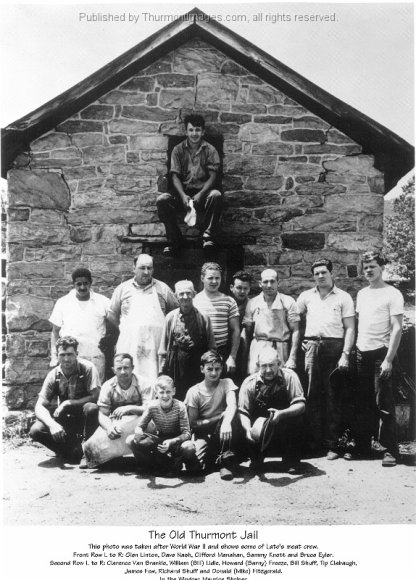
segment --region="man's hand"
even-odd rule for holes
[[[65,400],[58,406],[54,412],[53,416],[54,418],[58,418],[63,412],[65,409],[66,408],[71,406],[71,401],[69,400]]]
[[[64,441],[66,437],[66,433],[63,427],[58,423],[54,422],[50,428],[50,432],[55,442],[56,441]]]
[[[392,363],[384,359],[381,365],[380,370],[380,378],[385,378],[383,379],[390,377],[392,373]]]
[[[121,437],[121,433],[120,428],[116,425],[112,425],[110,429],[107,430],[107,434],[109,438],[109,439],[114,440]]]
[[[220,440],[223,441],[230,441],[232,436],[232,431],[231,424],[232,423],[223,421],[220,428]]]
[[[186,194],[183,196],[181,196],[181,203],[182,201],[183,210],[186,214],[187,211],[189,202],[191,198],[187,195]]]
[[[344,372],[348,371],[349,365],[349,361],[348,356],[344,353],[342,353],[337,365],[340,370]]]
[[[276,425],[277,425],[280,419],[280,411],[274,408],[269,408],[268,411],[271,415],[271,421],[270,419],[271,424]]]
[[[133,442],[137,445],[140,441],[143,438],[144,434],[143,430],[139,427],[136,427],[134,434]]]
[[[285,364],[284,363],[284,367],[290,369],[295,370],[296,368],[296,362],[295,358],[289,357]]]
[[[115,409],[112,413],[112,417],[116,418],[114,419],[119,419],[125,415],[127,415],[131,413],[131,411],[136,407],[133,405],[124,405],[126,406],[119,407]]]
[[[167,453],[174,442],[174,440],[172,439],[167,439],[162,443],[157,446],[157,450],[161,453]]]
[[[234,358],[230,355],[227,360],[225,364],[226,372],[229,374],[234,374],[234,373],[236,369],[236,362]]]

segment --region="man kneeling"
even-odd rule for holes
[[[236,460],[235,454],[232,448],[232,439],[236,440],[236,423],[232,424],[237,411],[236,396],[237,387],[230,378],[221,379],[223,364],[222,358],[217,351],[207,351],[201,358],[201,372],[204,376],[204,380],[188,390],[185,401],[188,411],[191,428],[195,435],[196,439],[195,443],[197,456],[201,470],[206,470],[217,464],[220,468],[220,475],[222,479],[232,479],[233,475],[231,470]]]
[[[170,474],[174,475],[180,473],[184,462],[188,469],[193,469],[195,460],[195,446],[190,440],[191,436],[188,416],[184,403],[174,398],[175,388],[172,379],[166,375],[160,375],[155,384],[157,400],[151,402],[143,414],[136,428],[135,433],[127,438],[127,443],[130,447],[140,467],[154,467],[157,471],[167,475]],[[156,435],[144,432],[152,419],[156,429]]]
[[[301,430],[300,419],[305,410],[305,397],[298,377],[294,371],[283,367],[276,351],[271,347],[260,351],[258,359],[258,372],[253,374],[246,378],[241,387],[239,398],[239,413],[241,422],[250,451],[252,468],[257,469],[262,463],[266,453],[266,447],[283,458],[283,468],[289,472],[294,472],[299,468],[300,460],[300,436]],[[270,419],[267,430],[256,429],[259,423],[265,423],[261,418]]]
[[[100,387],[100,382],[97,369],[91,362],[78,358],[78,342],[74,337],[66,336],[57,340],[56,347],[58,366],[51,370],[45,378],[35,409],[35,413],[37,420],[31,428],[30,435],[33,440],[39,442],[54,452],[60,460],[72,463],[77,463],[81,460],[82,452],[81,443],[90,437],[98,426],[98,407],[96,403]],[[56,398],[58,402],[57,408],[53,412],[52,404]]]

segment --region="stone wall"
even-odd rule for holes
[[[93,270],[94,289],[109,296],[116,285],[131,276],[132,256],[142,250],[142,245],[120,241],[130,230],[148,242],[164,240],[164,227],[157,221],[156,204],[158,178],[167,172],[167,136],[183,134],[182,118],[190,111],[202,112],[207,122],[207,133],[224,137],[223,182],[226,200],[221,232],[221,242],[243,246],[245,267],[256,275],[267,265],[278,270],[282,290],[295,296],[310,285],[310,262],[325,254],[334,261],[337,284],[354,293],[362,283],[357,279],[358,253],[381,244],[384,178],[373,166],[373,157],[362,154],[360,145],[202,41],[195,40],[179,47],[32,143],[29,152],[20,154],[9,174],[7,360],[5,390],[6,405],[11,409],[32,407],[49,362],[49,316],[55,300],[69,290],[71,270],[81,263]],[[163,269],[156,264],[156,276],[163,279]],[[195,238],[196,230],[185,230],[189,238]]]

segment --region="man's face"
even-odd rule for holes
[[[140,256],[137,261],[133,271],[135,276],[134,276],[136,283],[140,286],[146,286],[150,284],[152,279],[153,273],[153,262],[151,258],[147,256]]]
[[[219,289],[221,282],[221,273],[217,270],[211,269],[207,269],[205,273],[201,277],[204,286],[204,290],[208,292],[215,292]]]
[[[119,385],[123,388],[127,388],[131,385],[133,370],[133,366],[131,360],[128,358],[123,358],[119,357],[114,360],[113,370],[117,379]]]
[[[327,287],[332,288],[333,284],[332,276],[326,266],[319,266],[314,268],[313,276],[316,283],[318,287],[327,288]]]
[[[58,360],[62,370],[66,375],[72,373],[75,369],[77,365],[77,352],[74,347],[67,347],[59,346],[57,353]]]
[[[237,303],[242,303],[247,298],[250,291],[250,283],[246,281],[242,281],[238,279],[234,279],[234,284],[229,287]]]
[[[264,294],[266,296],[272,297],[276,295],[278,290],[278,283],[277,276],[272,273],[264,272],[261,276],[261,287]]]
[[[76,293],[76,297],[80,300],[88,300],[90,296],[91,283],[87,277],[81,276],[83,277],[77,277],[73,283]]]
[[[376,260],[371,260],[371,261],[363,263],[363,272],[365,277],[368,282],[376,282],[382,279],[383,267],[378,264]]]
[[[188,310],[192,307],[193,303],[193,298],[194,292],[190,289],[185,289],[178,291],[176,294],[179,304],[180,309],[183,310]]]
[[[200,366],[201,372],[204,376],[206,381],[210,384],[217,383],[221,376],[222,369],[222,365],[218,362],[209,362]]]
[[[270,383],[274,381],[278,374],[279,369],[280,365],[280,361],[277,356],[278,355],[273,356],[269,355],[263,355],[265,356],[260,356],[258,364],[259,371],[262,378],[265,383]]]
[[[188,140],[192,145],[197,146],[199,145],[203,137],[205,132],[203,128],[202,127],[194,126],[190,123],[188,123],[186,129],[186,135]]]
[[[171,407],[172,403],[175,393],[175,388],[172,386],[163,385],[157,387],[157,393],[161,408],[163,409],[167,409]]]

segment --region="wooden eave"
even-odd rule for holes
[[[169,24],[68,90],[2,130],[2,175],[5,176],[17,154],[29,147],[30,142],[51,130],[65,120],[179,46],[195,37],[200,38],[228,56],[255,75],[291,98],[361,145],[364,153],[374,155],[376,167],[384,172],[387,192],[414,166],[414,147],[387,128],[330,94],[243,38],[195,8],[180,19]]]

